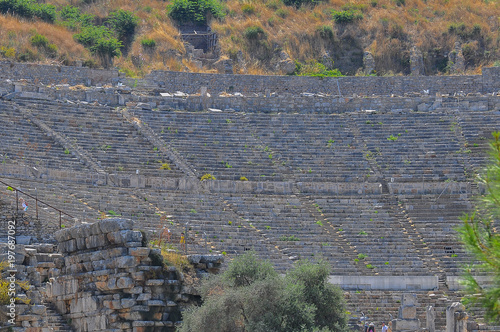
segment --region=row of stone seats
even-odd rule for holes
[[[182,154],[187,161],[193,165],[200,175],[207,173],[211,174],[220,180],[237,180],[241,177],[245,177],[250,180],[263,180],[282,181],[282,174],[273,166],[273,160],[256,139],[250,133],[246,127],[240,114],[230,113],[199,113],[145,110],[135,110],[135,114],[144,121],[159,134],[161,138],[177,151]]]
[[[0,102],[0,126],[2,129],[0,133],[0,157],[2,165],[16,163],[19,165],[27,165],[35,168],[42,172],[48,168],[69,169],[76,171],[84,169],[84,167],[77,158],[70,154],[64,152],[64,148],[48,137],[39,129],[31,124],[28,120],[24,119],[21,113],[10,104],[5,102]]]
[[[342,245],[336,234],[325,225],[315,220],[303,202],[297,196],[270,195],[226,195],[224,198],[233,209],[243,218],[244,222],[254,228],[270,242],[282,249],[287,256],[293,260],[301,258],[306,259],[321,257],[332,264],[334,274],[355,274],[359,272],[354,261],[347,259],[350,255]]]
[[[451,275],[460,275],[464,265],[472,262],[470,255],[468,255],[458,239],[458,233],[454,230],[463,222],[459,219],[463,214],[469,211],[471,207],[469,202],[460,199],[460,195],[443,194],[436,202],[429,199],[424,200],[420,197],[408,197],[403,200],[406,212],[425,242],[427,246],[432,252],[435,259],[439,262],[439,266],[447,273]]]
[[[322,181],[326,180],[341,182],[363,182],[370,172],[367,162],[363,157],[362,147],[357,144],[353,133],[347,122],[346,114],[337,115],[311,114],[306,117],[299,117],[293,114],[255,114],[246,114],[247,125],[264,144],[278,154],[285,163],[291,167],[295,178],[299,181]]]
[[[398,216],[394,215],[389,204],[379,197],[342,196],[334,198],[327,196],[315,196],[312,201],[334,228],[329,233],[326,224],[318,223],[299,197],[272,195],[226,194],[223,198],[227,205],[222,204],[219,196],[212,194],[199,194],[177,191],[173,192],[90,186],[74,184],[34,182],[12,180],[16,186],[20,186],[30,194],[35,195],[35,190],[32,186],[37,187],[38,198],[58,206],[81,220],[94,221],[106,215],[117,215],[134,220],[141,229],[153,232],[157,235],[163,226],[171,228],[174,234],[173,243],[178,243],[179,236],[188,226],[188,242],[194,246],[190,250],[210,250],[235,254],[250,250],[273,252],[269,247],[277,246],[278,250],[274,250],[273,262],[278,266],[289,266],[285,258],[291,259],[321,256],[331,262],[336,274],[370,274],[374,272],[381,274],[421,275],[429,272],[424,263],[427,257],[411,244]],[[447,236],[459,222],[457,215],[441,216],[442,211],[424,216],[417,213],[437,211],[425,206],[426,202],[416,199],[405,201],[407,208],[412,204],[414,209],[407,211],[426,244],[445,270],[451,274],[458,274],[460,266],[467,256],[456,248],[456,239]],[[54,225],[58,223],[58,213],[40,208],[39,212],[41,220],[51,220]],[[34,202],[26,197],[29,207],[28,214],[35,215]],[[341,245],[341,238],[354,247],[353,250]],[[364,266],[368,263],[376,268],[372,271]],[[450,206],[455,211],[463,210],[458,206]],[[63,224],[71,225],[70,220],[63,220]],[[353,261],[360,253],[359,262]],[[420,209],[417,204],[424,204]]]
[[[138,170],[142,174],[163,177],[174,177],[181,176],[182,172],[170,161],[158,151],[158,147],[153,146],[135,130],[132,124],[125,121],[121,115],[108,107],[100,106],[93,106],[86,104],[64,104],[48,101],[37,101],[33,103],[29,101],[18,101],[19,105],[27,109],[54,130],[79,146],[109,173],[117,173],[121,172],[134,173]],[[170,170],[162,169],[163,164],[168,164]]]
[[[404,181],[443,181],[449,179],[460,181],[465,180],[464,157],[465,152],[460,143],[460,132],[455,116],[443,114],[412,112],[408,114],[361,114],[356,119],[357,124],[370,152],[370,158],[374,158],[387,178],[392,178],[399,182]]]
[[[500,130],[500,111],[477,111],[475,112],[460,112],[459,114],[458,121],[463,131],[463,134],[467,142],[467,148],[470,152],[469,156],[473,167],[477,169],[484,167],[486,160],[485,155],[488,148],[488,144],[493,138],[491,133]]]
[[[293,176],[304,181],[322,181],[326,179],[343,182],[355,180],[360,181],[368,174],[369,170],[360,150],[355,148],[353,141],[353,135],[347,127],[343,128],[342,119],[316,115],[319,119],[312,119],[307,122],[295,123],[294,118],[288,115],[245,114],[244,116],[232,113],[200,113],[180,112],[142,110],[134,112],[145,121],[168,142],[186,157],[199,172],[209,172],[219,179],[239,179],[238,175],[246,177],[251,180],[279,180]],[[357,175],[352,176],[352,169],[359,169],[364,167]],[[325,131],[330,132],[332,137],[324,138]],[[273,129],[270,133],[270,124]]]
[[[272,259],[273,263],[282,270],[289,268],[289,263],[280,252],[275,250],[266,238],[261,236],[252,228],[240,222],[236,216],[223,211],[223,207],[217,206],[217,196],[208,194],[194,194],[186,192],[169,192],[161,191],[155,192],[144,190],[132,190],[109,187],[97,187],[74,184],[51,184],[29,181],[38,188],[38,198],[53,204],[66,211],[71,211],[72,215],[83,221],[92,222],[106,216],[118,215],[134,220],[139,228],[148,232],[151,240],[158,239],[163,226],[170,228],[173,234],[171,241],[175,246],[179,247],[180,233],[188,229],[187,239],[189,252],[202,252],[209,250],[231,254],[240,254],[247,250],[254,250],[262,256]],[[54,223],[58,222],[58,214],[44,215],[40,209],[41,220],[50,220]],[[26,181],[12,180],[14,185],[24,187],[28,185]],[[30,209],[27,213],[34,214],[34,203],[27,198]],[[25,189],[29,193],[35,195],[35,189]],[[67,221],[63,220],[63,225],[72,225]]]
[[[373,268],[379,275],[427,275],[429,271],[425,264],[427,257],[422,253],[411,243],[410,238],[401,221],[394,213],[390,202],[379,196],[368,197],[362,198],[358,196],[339,196],[335,197],[312,197],[326,218],[345,239],[355,247],[359,257],[357,264],[362,265],[368,269]]]

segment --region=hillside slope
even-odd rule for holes
[[[208,20],[208,24],[218,37],[217,56],[223,59],[231,59],[234,73],[263,74],[289,74],[297,63],[296,74],[312,74],[335,68],[347,75],[378,75],[411,74],[411,66],[420,61],[420,73],[427,75],[468,72],[477,73],[481,67],[500,64],[500,5],[498,1],[464,0],[355,0],[351,1],[333,0],[299,5],[295,2],[287,6],[282,0],[230,0],[222,3],[224,18]],[[89,66],[117,66],[130,75],[142,75],[153,69],[166,69],[180,71],[216,71],[212,67],[193,60],[192,53],[186,51],[176,22],[171,19],[167,11],[168,2],[153,0],[140,1],[114,0],[107,1],[73,0],[50,0],[54,7],[54,17],[44,22],[36,16],[28,17],[24,12],[9,10],[8,5],[22,0],[0,0],[0,54],[2,58],[23,61],[49,62],[73,64],[78,60]],[[90,25],[110,27],[112,14],[120,9],[135,15],[137,23],[128,36],[110,33],[122,42],[121,56],[111,56],[115,61],[107,61],[91,46],[77,42],[75,35],[82,32],[83,24],[70,25],[61,14],[66,5],[76,6],[82,14],[91,14]],[[363,55],[374,58],[369,71],[363,71]],[[280,65],[284,61],[288,64],[287,69]]]

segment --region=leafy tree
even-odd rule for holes
[[[464,284],[469,295],[464,298],[465,304],[479,304],[485,308],[486,318],[491,321],[500,322],[500,235],[494,222],[500,220],[500,132],[493,132],[493,140],[490,144],[490,152],[491,160],[480,176],[478,176],[478,181],[484,185],[486,190],[485,194],[478,198],[477,211],[471,214],[466,214],[462,219],[464,223],[459,229],[460,236],[467,249],[482,264],[473,266],[476,270],[486,273],[492,277],[492,284],[487,287],[480,286],[472,275],[472,268],[466,268]]]
[[[200,25],[206,24],[208,15],[211,15],[215,18],[222,19],[225,15],[225,6],[218,0],[174,0],[173,3],[167,6],[167,11],[171,18],[181,23],[186,23],[191,22]]]
[[[61,22],[59,23],[73,31],[78,30],[91,25],[95,18],[94,15],[89,14],[85,13],[81,13],[80,8],[68,5],[63,7],[62,7],[58,14],[59,15]]]
[[[118,39],[123,40],[131,37],[134,33],[139,21],[138,17],[131,12],[121,9],[110,13],[108,17],[108,22],[113,30],[117,33]]]
[[[324,262],[315,263],[309,262],[299,262],[296,267],[284,277],[279,275],[268,261],[259,261],[254,253],[247,253],[231,262],[227,270],[222,274],[209,279],[204,282],[201,290],[203,305],[191,309],[185,312],[180,332],[188,332],[205,331],[208,325],[213,331],[228,332],[251,331],[260,332],[275,331],[279,332],[330,331],[344,331],[346,327],[345,303],[340,289],[328,283],[329,265]]]

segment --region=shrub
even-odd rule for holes
[[[216,18],[222,19],[225,15],[225,6],[218,0],[174,0],[173,3],[167,6],[168,13],[171,18],[181,23],[190,22],[203,25],[207,22],[207,17],[209,14]]]
[[[350,23],[356,21],[354,20],[359,20],[363,19],[363,15],[361,11],[356,9],[349,9],[345,10],[339,10],[341,11],[332,10],[332,16],[335,22],[340,24],[345,23]]]
[[[206,174],[205,174],[201,177],[200,181],[211,180],[216,180],[216,178],[212,175],[208,173]]]
[[[171,170],[171,168],[169,164],[170,163],[163,163],[161,167],[160,168],[160,169],[165,170]]]
[[[36,47],[40,47],[44,48],[47,47],[49,43],[48,38],[44,36],[39,34],[35,34],[35,35],[31,37],[31,44]]]
[[[303,5],[314,5],[319,1],[315,0],[283,0],[283,3],[288,6],[293,6],[297,8],[301,7]]]
[[[39,59],[39,55],[31,49],[29,48],[27,48],[25,49],[19,53],[17,59],[20,61],[24,61],[28,62],[35,61]]]
[[[321,38],[328,39],[333,39],[334,35],[333,29],[329,26],[327,25],[321,25],[323,26],[319,26],[316,28],[316,32],[320,35]]]
[[[296,69],[295,74],[299,76],[327,77],[338,77],[343,76],[339,70],[337,69],[328,70],[324,65],[314,60],[304,64],[296,62]]]
[[[285,18],[289,15],[289,14],[288,10],[287,10],[283,8],[279,8],[281,9],[277,9],[275,13],[278,17]]]
[[[250,40],[254,40],[262,38],[260,37],[265,37],[265,33],[262,27],[258,26],[253,26],[246,28],[243,33],[246,38]]]
[[[266,7],[271,8],[269,9],[277,10],[281,5],[281,1],[279,0],[271,0],[266,3]]]
[[[131,37],[134,33],[139,21],[138,17],[132,13],[128,11],[121,9],[110,13],[108,17],[108,22],[111,27],[117,34],[119,39],[123,40],[124,39]]]
[[[16,52],[14,48],[10,47],[6,47],[2,46],[1,48],[0,46],[0,54],[3,56],[7,58],[14,58],[16,54]]]
[[[151,49],[156,47],[156,41],[153,39],[149,38],[145,38],[141,40],[141,44],[143,48],[147,48]]]
[[[79,7],[75,7],[68,5],[62,8],[59,12],[59,16],[61,20],[61,24],[69,29],[74,31],[91,25],[95,18],[93,15],[85,13],[81,13]]]
[[[107,28],[103,26],[87,26],[82,29],[80,33],[74,35],[75,40],[81,44],[86,47],[92,47],[97,44],[100,39],[107,38],[111,38],[111,31]]]
[[[243,13],[249,15],[254,14],[255,12],[255,7],[250,4],[243,4],[241,8]]]
[[[47,22],[52,23],[56,20],[56,9],[54,5],[48,4],[40,4],[33,0],[0,0],[0,12],[4,14],[8,12],[22,17],[28,18],[32,18],[37,17]]]

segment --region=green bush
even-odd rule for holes
[[[261,26],[252,26],[247,28],[246,28],[243,33],[246,38],[250,40],[253,40],[258,39],[266,35],[265,34],[265,33]]]
[[[173,3],[167,6],[167,11],[170,17],[176,21],[183,23],[190,22],[202,25],[207,23],[207,17],[209,14],[216,18],[222,19],[225,15],[226,10],[224,5],[218,0],[174,0]]]
[[[89,14],[85,13],[81,13],[80,9],[78,7],[74,7],[70,5],[62,7],[58,14],[61,20],[61,24],[69,29],[74,31],[92,25],[95,18],[94,15]]]
[[[349,9],[345,10],[339,10],[341,11],[332,10],[332,16],[335,22],[338,23],[350,23],[356,20],[360,20],[363,19],[363,15],[361,11],[356,9]]]
[[[315,0],[283,0],[283,3],[288,6],[293,6],[297,8],[301,7],[303,5],[314,5],[319,1]]]
[[[29,18],[33,18],[37,17],[47,22],[53,23],[56,18],[56,9],[54,5],[48,4],[40,4],[33,0],[0,0],[0,13],[9,13],[17,15],[22,17]]]
[[[112,59],[110,58],[121,56],[121,52],[120,49],[122,45],[121,41],[120,41],[115,38],[111,38],[107,39],[103,38],[98,40],[96,44],[90,48],[92,52],[106,59]]]
[[[156,47],[156,41],[153,39],[149,38],[145,38],[141,40],[141,43],[142,47],[146,48],[150,48],[151,49]]]
[[[47,47],[49,43],[48,38],[44,36],[39,34],[36,34],[30,38],[32,39],[30,40],[32,45],[38,47],[43,47],[43,48]]]
[[[107,21],[110,26],[117,34],[119,39],[123,40],[133,35],[140,19],[131,12],[121,9],[110,13]]]
[[[275,13],[276,15],[277,16],[282,18],[286,18],[289,14],[288,10],[281,8],[279,9],[277,9]]]
[[[92,26],[87,26],[82,29],[80,33],[74,35],[75,40],[84,46],[89,48],[95,46],[100,39],[106,38],[110,38],[112,33],[107,27],[101,26],[94,26],[90,25]]]
[[[321,25],[323,26],[318,26],[316,29],[317,32],[320,36],[321,37],[325,39],[333,39],[334,35],[333,28],[327,25]]]
[[[334,69],[328,70],[323,64],[314,60],[304,64],[296,62],[296,66],[295,75],[300,76],[325,77],[338,77],[343,76],[338,69]]]
[[[243,13],[247,15],[250,15],[255,13],[255,7],[250,4],[243,4],[241,8]]]

